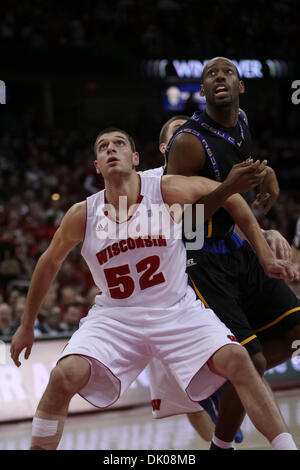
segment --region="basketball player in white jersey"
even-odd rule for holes
[[[11,355],[16,365],[20,366],[19,354],[25,348],[25,360],[29,357],[33,341],[33,325],[40,306],[63,261],[74,246],[82,242],[82,253],[92,273],[97,286],[101,286],[102,294],[97,296],[94,305],[66,346],[50,376],[50,380],[33,419],[31,449],[56,449],[61,437],[71,398],[77,393],[97,407],[104,408],[114,403],[126,390],[153,357],[162,360],[190,399],[197,401],[208,396],[228,379],[233,383],[252,422],[276,449],[297,449],[278,408],[252,364],[246,351],[236,341],[232,334],[210,309],[206,309],[188,286],[185,271],[185,250],[182,241],[174,235],[166,236],[158,222],[153,232],[135,236],[140,227],[146,228],[145,220],[139,220],[140,211],[150,218],[157,204],[161,205],[161,213],[170,226],[170,233],[175,234],[180,224],[171,216],[166,206],[192,204],[205,194],[211,193],[212,204],[218,206],[220,200],[241,225],[256,248],[266,271],[271,275],[294,278],[299,275],[291,264],[277,261],[262,237],[255,220],[239,195],[229,196],[251,179],[254,186],[264,173],[265,164],[244,163],[233,169],[226,182],[218,185],[197,177],[170,176],[157,178],[139,176],[135,171],[139,158],[131,138],[123,130],[107,129],[98,134],[95,145],[97,159],[95,163],[96,171],[104,176],[105,189],[91,196],[84,202],[72,206],[63,219],[49,247],[39,260],[33,274],[21,323],[11,342]]]

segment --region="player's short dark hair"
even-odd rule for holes
[[[136,148],[134,139],[125,131],[121,129],[113,127],[109,127],[100,131],[95,139],[94,148],[95,155],[97,154],[96,149],[96,144],[101,135],[114,132],[118,132],[122,134],[126,137],[130,144],[131,150],[134,152],[136,152]]]
[[[161,129],[159,137],[159,144],[165,142],[167,133],[169,128],[170,124],[176,120],[186,120],[186,122],[189,118],[188,116],[184,115],[176,115],[171,118],[165,123]]]

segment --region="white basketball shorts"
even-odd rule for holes
[[[196,299],[194,291],[188,286],[186,295],[176,304],[168,308],[134,307],[115,307],[111,308],[94,306],[86,317],[82,319],[78,330],[74,333],[58,360],[70,355],[81,355],[91,362],[91,375],[87,384],[80,392],[81,396],[97,407],[104,408],[115,403],[147,365],[153,357],[159,359],[170,372],[182,390],[186,392],[190,400],[197,401],[210,397],[227,379],[211,372],[206,363],[215,352],[227,344],[235,344],[241,347],[234,339],[231,332],[210,309],[206,309],[201,301]]]
[[[148,365],[146,369],[150,385],[150,392],[152,408],[152,416],[157,419],[180,414],[193,413],[204,411],[200,404],[191,400],[187,394],[179,385],[174,376],[171,372],[159,359],[153,358]]]

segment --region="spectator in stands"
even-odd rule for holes
[[[72,303],[68,305],[63,313],[63,327],[65,331],[71,334],[76,330],[78,329],[80,318],[81,320],[82,314],[81,309],[81,305],[77,303]]]
[[[26,297],[22,295],[19,295],[12,309],[12,317],[13,319],[10,332],[10,336],[11,334],[12,336],[17,329],[20,324],[20,319],[22,314],[23,314],[25,307]]]
[[[34,333],[35,337],[41,337],[46,335],[49,336],[59,336],[65,332],[64,324],[63,326],[61,316],[61,309],[57,306],[52,306],[47,310],[45,309],[43,313],[43,319],[38,318],[35,323]]]
[[[0,305],[0,335],[3,336],[10,336],[11,328],[13,322],[12,311],[12,307],[8,304],[4,302],[3,301]]]

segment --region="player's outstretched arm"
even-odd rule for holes
[[[239,185],[245,187],[243,178],[240,176],[245,174],[248,167],[239,165],[234,166],[231,172],[231,176],[235,175],[233,179],[228,174],[228,180],[220,184],[220,183],[201,177],[187,177],[176,175],[171,175],[162,177],[162,193],[165,203],[171,206],[174,204],[180,204],[183,210],[185,204],[193,204],[200,199],[201,203],[204,199],[206,206],[208,203],[210,212],[214,212],[222,206],[227,210],[246,236],[255,251],[262,266],[268,276],[292,280],[299,279],[299,268],[288,261],[284,260],[278,260],[266,241],[257,221],[248,205],[240,194],[232,194],[240,190]],[[244,180],[249,181],[246,175]],[[256,163],[250,165],[259,165]],[[257,183],[253,180],[254,185]]]
[[[288,280],[299,280],[299,268],[288,260],[277,259],[276,255],[268,244],[262,231],[254,215],[246,202],[238,193],[225,200],[224,207],[233,218],[247,238],[256,253],[260,263],[264,269],[265,273],[270,277],[287,279]]]
[[[25,355],[25,360],[29,357],[34,337],[34,323],[40,307],[44,299],[64,260],[72,248],[84,239],[86,212],[86,205],[84,201],[71,207],[64,217],[47,250],[42,254],[35,267],[27,296],[25,310],[22,316],[20,325],[13,337],[11,345],[11,356],[16,365],[20,367],[19,355],[22,350],[26,348]]]
[[[223,183],[219,183],[213,180],[197,176],[192,176],[188,177],[176,175],[167,175],[162,178],[162,189],[165,202],[170,205],[178,203],[184,206],[184,204],[191,204],[198,202],[204,204],[204,219],[207,220],[222,206],[227,198],[236,193],[244,192],[248,191],[259,184],[265,173],[266,161],[262,162],[249,160],[234,166]]]

